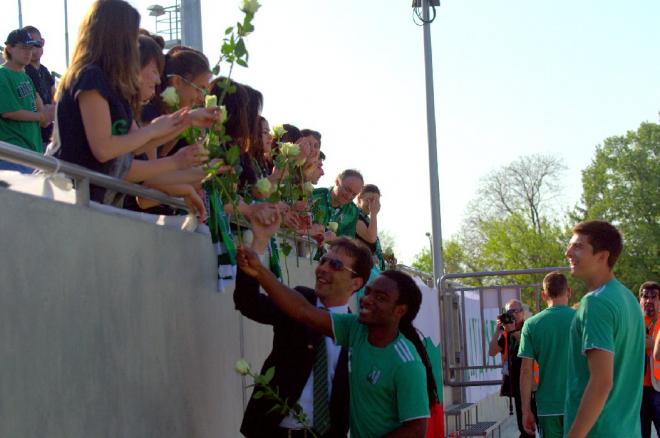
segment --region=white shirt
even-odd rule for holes
[[[301,407],[311,427],[313,422],[313,389],[314,373],[312,368],[309,377],[297,402]],[[328,375],[328,387],[329,397],[332,392],[332,384],[341,348],[334,343],[333,339],[329,337],[325,337],[327,355]],[[293,429],[304,428],[301,424],[290,415],[281,420],[280,426],[286,428]],[[331,313],[344,314],[348,313],[348,305],[346,305],[327,308]],[[316,307],[322,307],[321,301],[317,298]]]

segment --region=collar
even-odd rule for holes
[[[349,309],[348,304],[343,304],[345,305],[336,306],[327,308],[330,313],[345,314],[347,314]],[[316,303],[316,307],[320,308],[324,307],[319,298],[317,296]]]

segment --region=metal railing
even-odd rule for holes
[[[76,205],[89,206],[89,185],[92,184],[133,196],[137,196],[154,200],[167,205],[184,210],[189,211],[188,207],[182,199],[171,197],[157,190],[147,188],[143,186],[131,183],[97,172],[92,171],[84,167],[61,160],[51,156],[44,155],[4,142],[0,141],[0,160],[5,160],[48,172],[60,172],[70,177],[75,181],[76,193]]]
[[[488,335],[486,328],[486,321],[484,313],[484,298],[486,293],[497,293],[497,301],[498,311],[503,305],[503,291],[513,292],[519,300],[521,297],[522,289],[535,288],[536,311],[540,310],[540,283],[526,284],[519,284],[513,283],[482,286],[463,286],[456,282],[448,281],[469,278],[500,277],[520,275],[546,274],[555,271],[567,271],[568,267],[527,268],[526,269],[447,274],[441,277],[438,282],[442,342],[443,376],[444,384],[451,387],[460,388],[471,386],[488,386],[501,384],[501,380],[488,380],[478,381],[466,379],[466,372],[473,370],[479,370],[484,371],[501,368],[502,365],[487,364]],[[466,319],[466,292],[478,293],[479,301],[479,321],[481,364],[468,365],[470,361],[468,354],[468,331]]]

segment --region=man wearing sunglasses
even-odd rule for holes
[[[660,309],[660,284],[648,281],[641,285],[639,291],[639,300],[641,309],[644,315],[645,333],[646,334],[645,343],[644,375],[641,412],[640,411],[641,428],[641,434],[642,438],[651,438],[651,424],[653,424],[658,435],[660,435],[660,362],[653,357],[653,351],[660,324],[658,324],[658,312]]]
[[[279,389],[280,395],[292,405],[296,403],[300,405],[316,435],[321,438],[346,437],[348,429],[348,352],[335,345],[331,339],[291,318],[279,309],[268,296],[260,293],[258,281],[239,268],[237,275],[234,299],[237,309],[245,316],[257,322],[273,326],[273,348],[263,365],[262,372],[275,366],[275,373],[271,385]],[[324,255],[315,271],[315,289],[299,286],[295,288],[310,305],[325,309],[332,314],[348,313],[347,303],[352,294],[362,286],[368,278],[372,265],[371,255],[368,249],[347,238],[339,238],[330,244],[330,250]],[[258,397],[253,393],[245,412],[240,432],[247,437],[312,437],[292,415],[285,415],[273,409],[274,402]],[[266,228],[255,223],[253,227],[254,238],[252,248],[258,253],[263,253],[271,236],[280,227],[278,221]]]

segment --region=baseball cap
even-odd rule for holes
[[[23,29],[17,29],[11,32],[10,32],[5,43],[7,45],[15,45],[20,43],[31,46],[37,47],[41,47],[41,43],[35,40],[31,37],[30,33]]]

